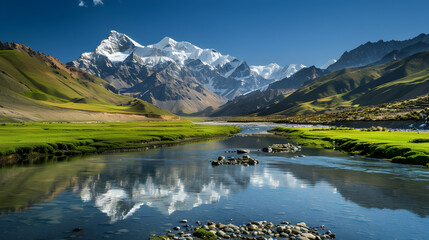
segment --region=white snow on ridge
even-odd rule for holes
[[[250,66],[251,71],[252,71],[263,77],[267,79],[271,79],[273,75],[282,69],[279,65],[275,63],[273,63],[263,66]]]
[[[284,78],[289,77],[306,66],[301,64],[293,64],[287,65],[283,68],[278,65],[279,64],[272,63],[264,66],[250,66],[251,70],[257,74],[265,78],[266,79],[276,80],[280,80]]]
[[[134,52],[146,63],[152,65],[169,61],[174,61],[183,65],[187,59],[200,59],[203,63],[212,67],[222,66],[230,62],[236,58],[228,55],[223,55],[215,50],[211,49],[202,49],[186,41],[178,42],[173,39],[165,36],[160,42],[146,46],[143,46],[126,35],[113,30],[112,30],[107,39],[103,40],[97,48],[94,53],[105,56],[112,62],[123,62],[128,56]],[[85,58],[92,57],[91,53],[85,53],[80,57]]]
[[[107,39],[103,40],[100,45],[96,48],[95,53],[106,56],[111,62],[121,62],[125,60],[136,48],[144,48],[144,47],[124,34],[119,33],[113,30],[112,30],[109,35]]]
[[[327,61],[327,62],[318,68],[322,69],[326,69],[331,65],[337,62],[337,60],[335,59],[331,59]]]
[[[157,43],[145,46],[143,46],[126,35],[112,30],[107,39],[103,40],[93,53],[82,53],[81,59],[90,59],[94,57],[94,53],[105,56],[112,62],[123,62],[130,54],[134,53],[141,58],[144,63],[153,66],[157,64],[172,61],[179,63],[183,65],[187,59],[195,60],[201,60],[204,64],[209,65],[212,69],[229,63],[236,69],[243,61],[233,61],[237,59],[229,55],[224,55],[213,49],[202,49],[186,41],[178,42],[169,37],[165,37]],[[288,77],[300,69],[301,65],[291,64],[283,68],[274,62],[265,66],[250,66],[251,71],[264,78],[276,80]],[[233,69],[223,76],[227,77],[235,71]]]
[[[209,90],[223,96],[228,95],[239,94],[260,88],[262,89],[267,87],[269,83],[283,79],[292,75],[306,66],[299,64],[291,64],[283,67],[273,63],[263,66],[248,66],[246,62],[229,55],[223,55],[219,52],[213,49],[203,49],[185,41],[179,42],[169,37],[165,37],[157,43],[145,46],[143,46],[126,35],[113,30],[108,35],[93,52],[87,52],[82,54],[79,59],[73,62],[74,65],[93,74],[100,74],[105,64],[109,67],[119,67],[123,63],[129,63],[129,60],[138,65],[141,64],[147,67],[151,70],[157,71],[164,68],[164,65],[157,65],[160,64],[174,62],[179,71],[184,66],[190,69],[196,78]],[[103,61],[105,57],[110,61]],[[198,60],[202,62],[193,62],[193,60]],[[128,66],[132,68],[136,66]]]
[[[289,77],[296,73],[298,71],[304,68],[306,68],[306,66],[302,64],[290,64],[290,65],[284,68],[283,71],[283,76],[285,77]]]

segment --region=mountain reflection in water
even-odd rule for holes
[[[266,168],[235,166],[225,166],[217,168],[210,167],[208,162],[202,161],[189,161],[185,164],[177,164],[166,163],[154,168],[152,161],[140,161],[138,167],[132,164],[119,172],[115,171],[109,174],[109,169],[97,178],[91,177],[84,181],[80,187],[80,197],[85,202],[90,202],[109,217],[112,222],[124,219],[130,216],[143,205],[155,208],[164,215],[169,215],[178,210],[190,210],[203,204],[210,204],[218,202],[221,198],[245,190],[251,185],[261,188],[267,187],[274,189],[280,186],[293,188],[306,187],[304,181],[298,179],[288,172],[284,174],[273,174]]]
[[[2,212],[23,210],[40,202],[52,200],[68,188],[87,205],[94,206],[108,217],[111,223],[129,218],[144,206],[156,209],[160,213],[166,217],[178,211],[190,211],[194,208],[208,204],[214,204],[240,192],[262,189],[269,199],[269,189],[292,189],[317,188],[317,184],[323,182],[328,183],[331,192],[338,192],[347,201],[351,201],[364,208],[393,209],[402,209],[410,211],[422,217],[429,216],[428,188],[429,172],[418,167],[393,164],[380,160],[374,160],[357,157],[351,157],[337,152],[317,149],[305,148],[299,153],[308,156],[300,158],[288,153],[268,153],[258,152],[259,148],[275,143],[286,143],[285,139],[272,136],[248,136],[244,137],[234,137],[226,140],[178,146],[136,153],[128,153],[85,157],[77,160],[49,165],[4,169],[0,173],[0,197],[3,201],[0,206]],[[240,166],[223,166],[212,168],[209,161],[220,155],[235,155],[224,151],[239,148],[250,148],[252,156],[260,160],[260,165],[248,167]],[[308,190],[309,194],[315,194],[312,190]],[[24,183],[18,187],[17,182]]]

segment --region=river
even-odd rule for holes
[[[421,167],[396,164],[381,160],[347,155],[336,151],[307,148],[298,153],[266,153],[258,150],[263,147],[275,143],[288,143],[286,139],[267,134],[254,136],[241,134],[231,138],[170,147],[139,152],[84,156],[62,162],[0,169],[0,225],[1,239],[63,239],[77,237],[85,239],[147,239],[151,233],[162,234],[175,226],[181,226],[180,219],[188,219],[191,224],[198,220],[203,222],[210,221],[226,223],[244,224],[251,220],[266,220],[277,224],[284,220],[294,223],[303,221],[314,227],[324,225],[336,234],[338,239],[427,239],[426,229],[429,224],[429,170]],[[226,166],[212,167],[210,161],[221,155],[234,157],[236,153],[224,153],[239,148],[251,149],[250,155],[261,162],[255,166]],[[264,132],[272,126],[266,125],[243,124],[243,133]],[[71,232],[76,228],[81,228],[80,232]]]

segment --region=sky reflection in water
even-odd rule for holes
[[[271,136],[261,137],[238,137],[226,140],[179,146],[136,153],[92,156],[58,164],[6,169],[0,171],[0,208],[3,213],[10,212],[0,217],[0,228],[5,237],[28,239],[35,237],[47,237],[47,232],[56,238],[64,237],[66,231],[83,225],[86,238],[137,238],[154,232],[161,233],[171,226],[165,224],[176,224],[179,219],[225,221],[232,219],[237,224],[245,223],[250,219],[264,219],[275,222],[286,220],[294,222],[305,221],[311,226],[326,225],[344,239],[383,239],[387,237],[401,239],[422,239],[424,226],[428,226],[429,204],[428,171],[419,167],[393,164],[380,160],[352,157],[332,151],[304,148],[301,157],[291,153],[276,154],[259,152],[259,148],[274,143],[285,143],[285,139]],[[224,151],[238,148],[249,148],[252,156],[260,160],[261,164],[253,167],[229,166],[211,167],[209,161],[220,155],[235,155]],[[393,230],[404,224],[410,227],[408,233],[399,233]],[[17,181],[24,184],[15,187]],[[254,127],[248,131],[258,131]]]

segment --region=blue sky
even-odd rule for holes
[[[429,1],[425,0],[418,1],[410,0],[405,1],[387,0],[298,0],[292,1],[280,0],[151,0],[15,0],[2,2],[0,40],[26,44],[37,50],[56,57],[65,62],[75,60],[82,52],[91,51],[106,37],[111,29],[124,33],[143,45],[156,43],[166,35],[180,41],[188,41],[202,48],[213,48],[224,54],[229,54],[246,61],[251,65],[263,65],[273,62],[283,65],[294,63],[302,63],[306,65],[320,65],[332,58],[338,59],[344,51],[352,49],[368,41],[387,40],[402,40],[411,38],[421,33],[429,33]]]

